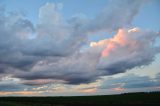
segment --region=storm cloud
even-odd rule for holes
[[[18,13],[7,13],[2,8],[0,15],[0,73],[6,75],[10,75],[14,78],[19,78],[21,84],[32,85],[40,85],[58,82],[68,84],[77,84],[94,82],[95,81],[103,76],[116,74],[125,72],[133,68],[147,65],[151,64],[154,60],[155,56],[160,52],[160,46],[156,44],[156,39],[158,39],[160,35],[156,32],[132,27],[132,21],[139,11],[142,5],[145,4],[145,1],[133,0],[135,1],[127,0],[122,1],[124,2],[116,1],[110,1],[111,5],[103,10],[100,14],[93,19],[90,19],[84,15],[78,15],[74,16],[67,20],[62,16],[61,11],[63,5],[61,4],[48,3],[40,8],[39,11],[38,23],[34,24],[26,17]],[[90,45],[91,46],[87,45],[89,36],[92,36],[92,33],[96,33],[101,31],[104,30],[108,33],[113,32],[117,33],[111,38],[105,39],[98,42],[91,42]],[[85,50],[81,50],[85,46],[88,48]]]

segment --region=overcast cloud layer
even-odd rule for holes
[[[20,79],[18,83],[27,85],[31,86],[36,85],[40,85],[52,83],[77,84],[94,82],[104,76],[112,75],[125,72],[136,67],[146,66],[150,64],[154,61],[155,57],[160,51],[160,47],[157,43],[157,39],[160,37],[160,33],[149,30],[142,29],[133,27],[132,22],[134,18],[139,12],[141,7],[146,1],[140,0],[142,1],[137,0],[131,1],[130,0],[116,1],[109,1],[110,5],[102,11],[93,19],[88,18],[84,15],[76,15],[67,20],[63,19],[63,14],[61,14],[61,9],[64,9],[62,4],[47,3],[39,9],[39,14],[38,23],[35,25],[23,15],[15,12],[7,13],[4,8],[0,8],[0,72],[2,80],[4,76],[9,76]],[[113,32],[117,33],[111,38],[106,39],[96,42],[92,42],[88,46],[88,37],[95,33],[101,32],[99,31]],[[5,87],[8,92],[9,87],[5,84],[0,84],[0,88]],[[80,49],[85,46],[88,48],[85,51]],[[16,88],[16,83],[14,86],[10,85]]]

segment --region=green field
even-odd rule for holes
[[[116,95],[112,95],[94,96],[79,96],[61,97],[0,97],[0,106],[76,106],[80,105],[85,106],[91,105],[90,106],[96,105],[97,106],[110,106],[115,105],[117,106],[118,104],[123,105],[134,105],[132,106],[141,105],[155,105],[160,106],[160,92],[152,92],[150,93],[131,93]]]

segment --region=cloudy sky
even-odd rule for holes
[[[89,95],[114,94],[127,92],[160,91],[160,12],[160,0],[0,0],[0,96],[58,96]]]

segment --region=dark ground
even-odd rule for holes
[[[58,97],[0,97],[0,106],[80,106],[78,105],[85,106],[126,106],[124,105],[131,106],[136,106],[143,105],[152,106],[150,105],[156,106],[160,106],[160,92],[152,92],[148,93],[130,93],[117,95],[113,95],[95,96],[84,96]]]

